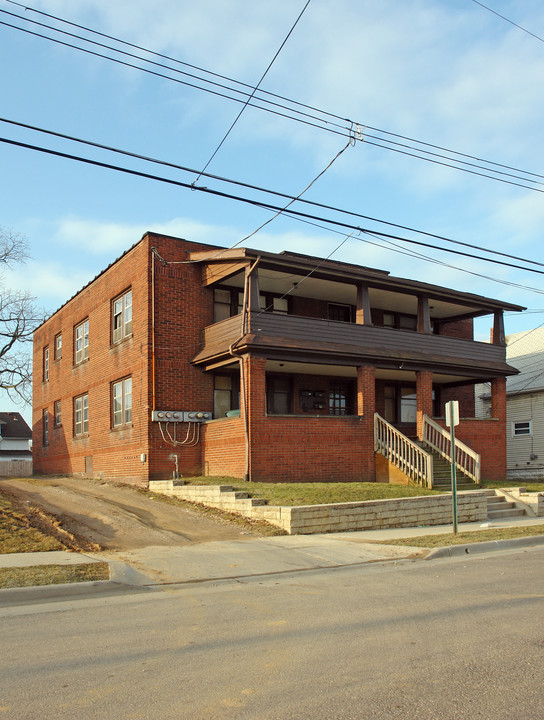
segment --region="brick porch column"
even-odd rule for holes
[[[432,382],[433,376],[431,371],[417,371],[416,376],[417,413],[417,436],[421,441],[423,438],[423,416],[427,415],[431,418],[433,413],[432,390]]]
[[[257,419],[264,418],[266,409],[266,384],[265,369],[266,359],[259,357],[248,355],[243,355],[243,366],[245,385],[245,407],[241,412],[247,412],[247,418],[250,424]]]
[[[357,367],[357,415],[366,416],[372,417],[375,411],[375,367],[366,365]]]
[[[491,417],[499,420],[500,421],[506,422],[506,380],[503,376],[499,378],[494,378],[491,382]]]

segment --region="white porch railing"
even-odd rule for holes
[[[377,413],[374,413],[374,427],[375,451],[380,453],[415,482],[425,487],[432,488],[432,455],[426,452],[422,448],[400,432]]]
[[[423,438],[423,442],[434,451],[449,461],[451,461],[451,434],[427,416],[424,414]],[[480,482],[480,455],[456,438],[455,441],[456,468],[458,469],[477,484]]]

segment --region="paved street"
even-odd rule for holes
[[[404,560],[240,579],[168,586],[159,589],[106,587],[95,595],[80,587],[64,600],[52,590],[3,591],[0,713],[15,720],[51,718],[80,720],[124,718],[274,720],[316,720],[377,718],[542,720],[541,674],[544,667],[544,632],[542,628],[544,548],[535,548],[433,560]]]

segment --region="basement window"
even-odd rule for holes
[[[521,422],[516,422],[512,423],[512,437],[531,436],[532,434],[532,421],[523,421]]]

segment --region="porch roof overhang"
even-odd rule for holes
[[[203,348],[193,359],[193,363],[207,370],[226,362],[232,357],[250,353],[265,357],[269,360],[344,366],[358,366],[367,364],[393,372],[399,370],[410,371],[427,370],[446,376],[480,379],[517,374],[517,370],[506,363],[504,347],[496,345],[443,336],[293,316],[284,316],[267,313],[250,313],[247,329],[242,331],[241,316],[236,316],[206,328]]]
[[[292,296],[302,296],[354,304],[356,300],[356,286],[362,284],[368,287],[372,307],[417,313],[417,297],[427,297],[432,304],[432,318],[450,320],[482,316],[504,310],[519,312],[525,307],[471,293],[463,292],[423,282],[392,276],[387,271],[290,252],[275,253],[247,248],[190,252],[190,260],[203,264],[203,285],[208,286],[223,282],[236,287],[244,288],[244,272],[255,260],[259,260],[259,270],[266,270],[267,274],[260,273],[259,284],[261,290],[287,293]],[[305,280],[299,291],[296,280],[297,276]]]

